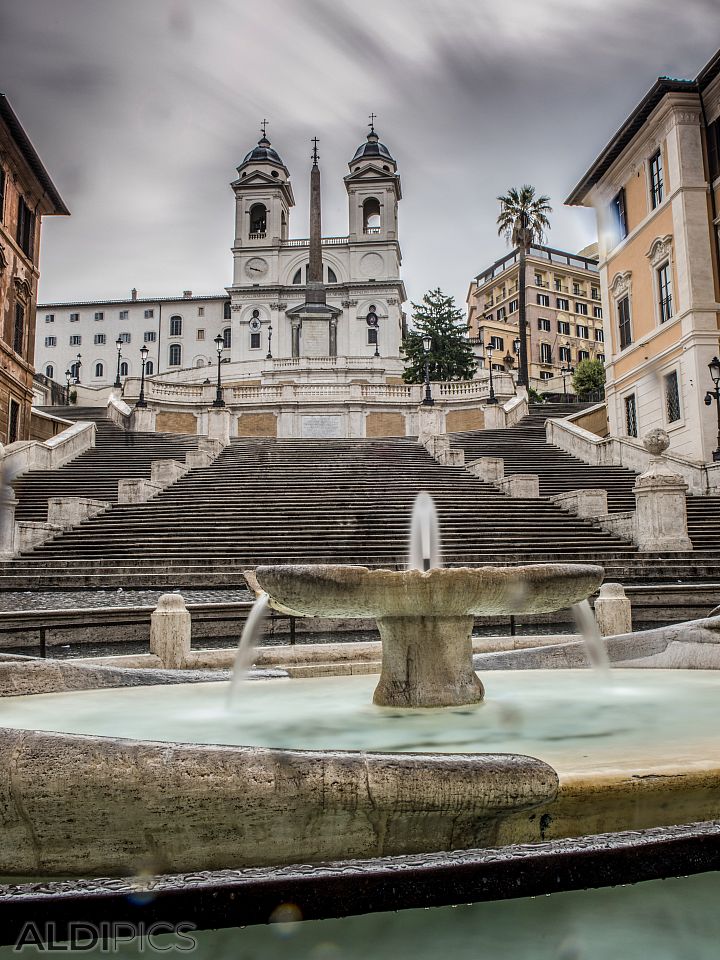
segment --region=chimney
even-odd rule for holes
[[[183,297],[186,298],[191,298],[192,296],[192,290],[184,290],[183,293]]]
[[[132,288],[131,293],[131,298],[133,301],[137,300],[137,290],[136,288]]]

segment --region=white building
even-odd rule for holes
[[[148,347],[146,375],[185,381],[205,380],[217,359],[214,337],[223,336],[224,381],[271,377],[275,362],[298,357],[298,369],[314,365],[301,358],[338,357],[337,369],[351,369],[356,377],[365,360],[374,378],[397,375],[403,370],[399,350],[405,325],[402,304],[407,297],[400,275],[401,254],[398,238],[398,204],[402,191],[395,161],[372,127],[366,141],[355,152],[344,180],[348,196],[348,236],[322,238],[322,268],[332,320],[326,351],[302,341],[302,311],[293,310],[304,303],[309,257],[309,239],[290,239],[290,216],[294,201],[289,171],[265,134],[245,157],[232,184],[236,205],[233,282],[222,295],[197,297],[187,290],[179,298],[141,298],[133,291],[130,299],[47,303],[38,306],[36,370],[63,384],[67,369],[86,386],[111,386],[119,372],[117,339],[121,339],[119,367],[120,378],[141,375],[141,347]],[[288,377],[288,364],[282,364],[283,376]]]

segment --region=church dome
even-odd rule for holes
[[[391,154],[387,146],[381,142],[373,128],[368,135],[366,142],[360,145],[353,156],[351,163],[361,159],[372,158],[381,158],[389,161],[395,163],[394,159]]]
[[[284,167],[283,162],[276,150],[272,148],[271,144],[268,138],[263,134],[255,147],[249,151],[243,160],[241,166],[251,162],[270,162]]]

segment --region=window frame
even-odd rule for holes
[[[619,350],[622,351],[631,346],[633,342],[632,315],[630,296],[629,292],[620,296],[616,302],[616,306]],[[623,309],[623,305],[626,305],[626,310]],[[622,313],[626,313],[625,317]]]
[[[182,367],[182,345],[178,343],[169,344],[168,353],[168,367]],[[177,360],[172,359],[177,356]]]
[[[634,391],[623,396],[624,425],[625,429],[625,435],[634,439],[637,439],[639,435],[639,425],[637,409],[637,397]]]
[[[648,160],[648,182],[650,193],[650,201],[651,209],[657,209],[662,203],[665,195],[664,186],[664,170],[662,153],[662,149],[659,147]]]

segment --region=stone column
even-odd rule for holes
[[[637,479],[635,486],[637,543],[640,550],[651,552],[665,551],[674,552],[692,551],[693,547],[688,535],[686,497],[688,485],[682,478],[671,471],[664,460],[662,455],[670,443],[668,434],[664,430],[658,429],[650,432],[644,439],[643,444],[652,457],[648,470]]]
[[[164,667],[171,669],[183,669],[188,663],[190,658],[191,642],[191,617],[186,607],[183,597],[178,594],[165,594],[160,596],[157,606],[151,617],[150,642],[150,651],[160,659]]]
[[[207,438],[220,440],[223,446],[227,446],[230,442],[231,424],[231,412],[225,407],[210,407],[207,412],[208,426]]]
[[[632,629],[631,604],[625,593],[622,584],[609,582],[602,585],[594,607],[595,616],[601,636],[613,636],[630,633]]]
[[[300,355],[300,320],[296,318],[291,318],[291,356],[297,359]]]

